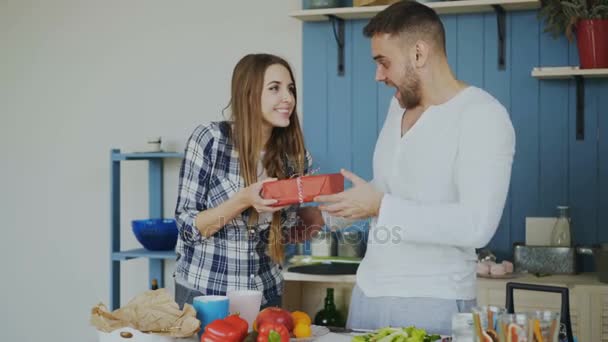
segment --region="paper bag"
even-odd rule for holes
[[[91,312],[90,323],[100,331],[109,332],[126,327],[131,327],[139,331],[174,337],[188,337],[193,335],[200,330],[200,322],[196,317],[196,312],[192,306],[188,304],[184,304],[184,309],[180,310],[178,305],[165,289],[147,291],[137,296],[126,305],[110,313],[103,303],[94,306]]]

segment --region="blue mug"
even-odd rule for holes
[[[229,300],[227,296],[198,296],[193,298],[193,306],[196,311],[196,316],[201,322],[201,328],[199,335],[203,332],[206,326],[213,321],[217,319],[222,319],[228,316],[229,312]]]

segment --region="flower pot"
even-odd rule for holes
[[[579,53],[580,65],[581,69],[598,68],[608,68],[608,19],[587,19],[583,20],[579,20],[576,25],[577,44]]]

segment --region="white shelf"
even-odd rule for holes
[[[569,66],[563,67],[537,67],[533,69],[531,75],[536,78],[543,79],[564,79],[571,78],[577,76],[581,76],[589,78],[593,78],[608,77],[608,68],[598,69],[580,69],[579,67]]]
[[[432,8],[439,14],[455,14],[472,13],[489,12],[494,11],[493,5],[498,5],[507,11],[534,10],[540,7],[540,0],[461,0],[459,1],[448,1],[426,2],[424,4]],[[291,17],[305,21],[327,21],[331,15],[347,20],[358,19],[367,19],[372,17],[377,13],[389,6],[363,6],[361,7],[346,7],[340,8],[318,9],[301,10],[290,13]]]
[[[117,252],[112,252],[112,260],[128,260],[138,258],[163,259],[169,259],[176,260],[176,254],[174,250],[164,251],[153,251],[147,250],[143,248],[138,248],[140,249],[135,249]]]

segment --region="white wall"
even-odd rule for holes
[[[88,322],[90,308],[98,302],[109,303],[109,149],[114,148],[133,148],[144,142],[147,136],[160,134],[172,149],[182,150],[186,139],[197,124],[220,119],[220,112],[229,99],[229,84],[232,68],[240,57],[249,52],[271,52],[285,57],[295,68],[297,83],[301,86],[301,23],[287,15],[301,5],[297,0],[231,1],[106,0],[100,1],[68,0],[0,0],[0,9],[0,209],[2,224],[0,251],[3,268],[0,280],[0,341],[94,341],[97,337]],[[123,168],[122,198],[123,202],[122,232],[123,248],[139,247],[130,230],[130,219],[147,217],[147,171],[145,162],[131,162]],[[122,303],[147,288],[147,261],[135,260],[122,264]],[[174,160],[165,169],[165,216],[172,217],[176,194],[178,163]],[[173,266],[172,262],[165,271],[169,281]]]

